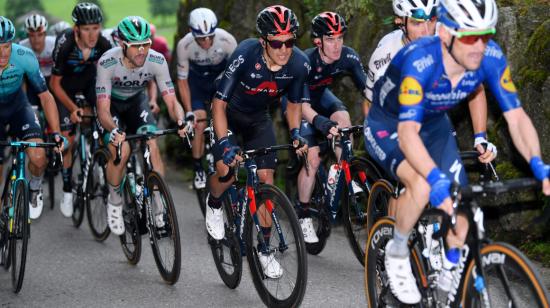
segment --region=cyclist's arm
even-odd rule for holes
[[[155,65],[155,79],[157,84],[159,88],[163,99],[166,105],[170,116],[173,121],[177,123],[184,118],[183,110],[181,106],[176,97],[175,92],[174,86],[170,77],[167,62],[163,61],[160,65]]]
[[[178,79],[177,81],[178,89],[180,96],[181,97],[183,106],[186,112],[192,111],[191,101],[190,97],[191,97],[188,81],[187,79]]]
[[[369,99],[365,98],[363,101],[362,106],[363,114],[365,117],[367,116],[371,106],[371,101]]]
[[[53,132],[60,132],[60,126],[58,109],[53,96],[49,91],[45,91],[39,94],[38,94],[41,104],[43,110],[49,127],[51,128]]]
[[[110,98],[106,97],[100,98],[98,96],[97,103],[97,113],[98,119],[101,125],[105,130],[109,132],[118,127],[115,123],[112,116],[110,112],[110,108],[111,102]]]
[[[61,85],[61,81],[63,77],[64,76],[56,75],[52,74],[50,80],[50,88],[60,103],[62,103],[69,111],[69,113],[73,113],[78,108],[71,98],[68,95],[62,87]]]
[[[66,70],[68,49],[65,42],[67,42],[66,37],[68,34],[65,33],[56,39],[55,46],[52,55],[53,62],[52,73],[49,84],[53,95],[57,98],[57,100],[67,108],[70,113],[74,112],[78,108],[72,99],[68,95],[62,87],[61,85],[61,81],[63,77],[63,72]]]
[[[476,91],[470,95],[471,98],[469,102],[469,107],[472,123],[474,134],[486,132],[487,126],[487,103],[483,84],[482,86],[481,84]]]
[[[189,70],[189,61],[188,52],[186,46],[188,44],[185,37],[178,42],[177,49],[177,84],[179,93],[182,101],[183,107],[186,112],[192,111],[191,100],[191,96],[188,82]]]
[[[228,127],[226,113],[227,102],[222,100],[218,98],[214,98],[212,104],[212,114],[214,130],[217,138],[219,140],[222,138],[227,136]]]
[[[157,91],[157,86],[155,81],[153,80],[152,80],[148,82],[147,87],[147,91],[150,103],[151,102],[152,102],[156,103],[158,98]]]
[[[184,119],[184,114],[183,109],[177,99],[175,95],[176,94],[171,93],[163,96],[163,100],[167,106],[167,109],[171,119],[175,122],[177,123],[179,121]]]
[[[291,130],[295,128],[299,128],[300,126],[302,115],[302,104],[300,103],[293,102],[289,100],[287,106],[287,110],[286,114],[287,122],[289,125],[289,130]]]
[[[520,107],[511,110],[504,113],[504,116],[507,122],[510,133],[515,146],[522,156],[528,161],[534,156],[541,156],[540,144],[537,132],[530,118],[526,113],[524,109]]]
[[[112,86],[111,80],[112,72],[113,67],[108,64],[105,60],[105,57],[109,57],[104,55],[100,59],[98,62],[97,68],[96,85],[95,89],[97,100],[97,114],[99,122],[104,129],[109,132],[118,127],[114,121],[110,111]]]
[[[304,102],[301,104],[302,110],[302,116],[307,122],[311,124],[312,123],[314,118],[317,114],[317,112],[312,108],[310,103],[308,102]]]

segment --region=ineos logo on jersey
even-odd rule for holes
[[[431,54],[428,55],[428,56],[420,58],[420,59],[413,62],[413,66],[417,69],[417,71],[421,73],[427,68],[433,64],[435,63]]]
[[[237,59],[233,60],[233,62],[228,66],[224,75],[228,78],[232,77],[231,76],[240,65],[241,64],[244,62],[244,59],[242,55],[239,55]]]

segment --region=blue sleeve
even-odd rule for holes
[[[511,77],[510,67],[508,66],[506,58],[500,47],[494,42],[491,40],[487,46],[482,64],[482,69],[485,76],[485,81],[488,85],[491,91],[497,100],[502,111],[505,112],[521,107],[521,104],[514,84]]]
[[[45,79],[40,70],[39,64],[37,59],[33,52],[29,50],[25,50],[24,61],[23,66],[24,64],[24,69],[28,79],[30,86],[32,86],[36,93],[40,94],[48,90]]]
[[[347,70],[351,71],[352,78],[358,90],[360,90],[363,96],[366,98],[366,90],[367,86],[366,82],[367,78],[363,65],[359,56],[353,49],[348,47],[346,55],[347,66],[348,64]]]
[[[296,58],[292,66],[292,75],[296,77],[290,85],[287,93],[287,97],[290,103],[301,103],[305,99],[309,100],[309,91],[304,92],[304,88],[307,87],[306,81],[310,71],[311,71],[311,67],[309,62],[305,54],[299,50],[295,49],[294,51],[296,54]],[[308,94],[307,98],[303,95]]]
[[[244,41],[237,47],[229,59],[226,67],[223,73],[215,94],[215,98],[228,102],[232,95],[235,88],[239,82],[240,77],[246,66],[250,60],[250,56],[247,56],[249,50],[251,46],[250,41]]]

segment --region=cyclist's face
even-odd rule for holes
[[[147,42],[142,43],[144,44],[128,44],[124,42],[123,43],[126,47],[126,56],[131,63],[135,66],[138,67],[142,67],[144,64],[150,48],[151,46],[151,42],[149,41]]]
[[[412,41],[425,36],[431,36],[435,34],[436,20],[435,18],[426,21],[424,20],[419,20],[412,18],[407,18],[406,28],[408,36],[408,38]]]
[[[199,37],[195,37],[195,40],[200,47],[205,50],[207,50],[213,45],[214,35],[210,35],[212,36]]]
[[[343,48],[344,35],[342,34],[332,36],[323,36],[322,40],[322,45],[323,51],[325,55],[331,62],[339,60],[341,56],[342,46]]]
[[[79,35],[80,40],[87,48],[91,48],[95,47],[98,41],[101,29],[100,25],[98,24],[90,24],[88,25],[81,25],[76,27],[77,32]]]
[[[11,55],[11,49],[12,43],[10,42],[6,43],[1,43],[0,46],[0,68],[2,68],[6,67],[9,61],[9,59]]]
[[[34,51],[42,51],[44,48],[45,44],[46,32],[44,31],[28,31],[28,36],[31,47]]]
[[[277,65],[282,66],[287,64],[292,53],[292,47],[287,47],[288,42],[295,39],[293,34],[285,34],[287,35],[269,36],[266,39],[269,41],[274,41],[287,42],[287,44],[282,44],[281,48],[274,48],[270,46],[269,42],[265,42],[264,47],[268,55]]]
[[[453,50],[454,48],[453,55],[458,58],[460,63],[468,70],[475,70],[479,68],[484,55],[485,49],[488,43],[484,43],[481,39],[477,40],[474,44],[470,45],[463,43],[459,39],[455,39]]]

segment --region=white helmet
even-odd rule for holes
[[[57,36],[66,29],[71,28],[71,26],[68,22],[64,21],[60,21],[52,26],[53,33],[56,37]]]
[[[469,29],[473,30],[482,29],[493,29],[496,27],[498,15],[498,10],[495,0],[441,0],[441,3],[437,10],[438,20],[447,27],[453,29]]]
[[[198,8],[191,11],[189,19],[189,26],[191,30],[194,37],[202,37],[209,36],[213,34],[217,26],[217,19],[215,13],[211,10],[207,8]]]
[[[435,16],[435,11],[439,3],[439,0],[393,0],[393,9],[396,16],[403,17],[412,17],[416,19],[430,19]]]
[[[26,18],[25,23],[25,27],[27,31],[39,31],[43,32],[47,30],[48,24],[48,22],[44,16],[37,14],[31,14]]]

